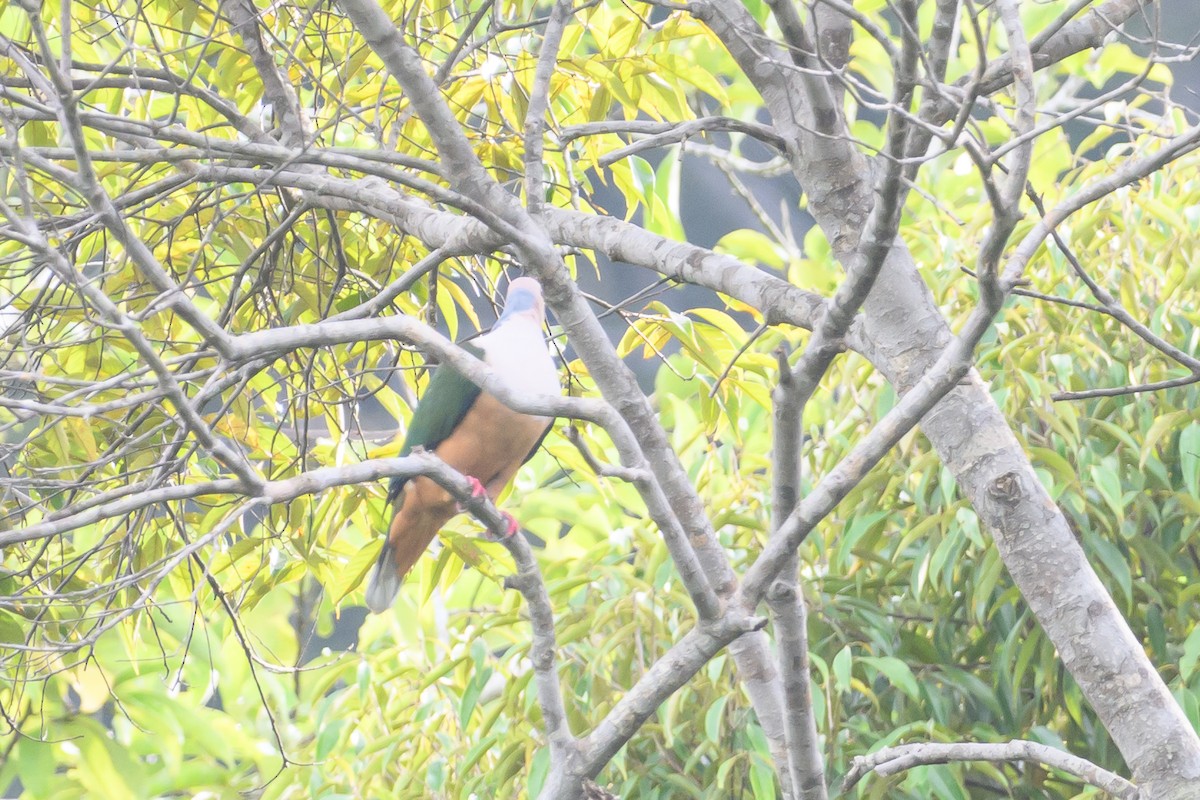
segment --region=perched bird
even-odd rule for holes
[[[520,466],[532,456],[549,429],[553,418],[527,415],[511,409],[445,364],[436,369],[411,419],[401,454],[406,455],[421,447],[473,480],[476,497],[485,493],[493,502],[512,480]],[[444,524],[460,510],[454,497],[428,477],[392,478],[387,498],[394,510],[385,544],[370,575],[365,595],[370,611],[380,614],[391,606],[403,580]],[[511,282],[502,315],[490,332],[464,347],[514,387],[533,393],[556,394],[560,391],[559,379],[543,333],[544,305],[540,284],[524,276]],[[518,529],[515,521],[510,517],[510,535]]]

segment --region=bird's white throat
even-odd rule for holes
[[[479,346],[484,350],[486,363],[509,383],[514,390],[531,394],[560,394],[559,378],[540,325],[529,315],[508,320],[478,341]]]

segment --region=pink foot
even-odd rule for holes
[[[504,531],[502,536],[498,537],[489,529],[484,534],[493,541],[499,541],[503,539],[511,538],[519,532],[520,526],[513,516],[501,510],[500,513],[505,525]]]
[[[471,499],[479,499],[487,496],[486,490],[482,483],[476,478],[472,476],[466,476],[471,488]],[[457,508],[459,512],[464,512],[466,508],[463,503],[459,502]]]

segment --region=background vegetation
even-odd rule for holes
[[[249,507],[241,496],[183,498],[76,527],[70,535],[4,542],[0,594],[0,708],[8,725],[0,782],[30,798],[535,796],[550,766],[531,680],[529,629],[521,597],[501,585],[513,562],[467,515],[457,518],[408,581],[394,612],[353,624],[385,515],[382,482],[331,488],[281,505]],[[128,226],[203,313],[234,334],[358,313],[431,250],[373,215],[326,209],[250,175],[274,145],[238,129],[279,115],[223,9],[187,0],[112,2],[41,11],[51,48],[69,55],[96,176]],[[854,756],[899,742],[1030,739],[1066,748],[1120,773],[1121,758],[1022,601],[968,501],[920,433],[911,434],[819,527],[800,550],[820,742],[832,777],[844,774]],[[1061,248],[1046,246],[1029,265],[1027,292],[1013,300],[977,352],[977,366],[1093,564],[1194,726],[1200,727],[1200,397],[1194,385],[1135,395],[1056,401],[1057,393],[1158,381],[1188,374],[1094,306]],[[246,459],[271,480],[395,454],[410,404],[427,380],[425,355],[389,340],[298,351],[233,370],[137,268],[126,241],[98,224],[68,171],[80,169],[20,59],[40,63],[28,15],[12,3],[0,12],[5,215],[43,219],[42,234],[139,329],[217,436],[244,445]],[[13,532],[120,495],[229,477],[228,470],[192,439],[138,348],[79,288],[54,276],[26,241],[0,240],[0,526]],[[556,616],[560,675],[572,729],[586,730],[696,621],[661,537],[632,485],[596,474],[566,434],[572,426],[602,462],[619,458],[595,426],[561,420],[504,503],[532,535]],[[571,128],[611,119],[678,120],[719,113],[753,122],[762,102],[709,30],[681,11],[595,1],[579,7],[561,46],[549,110],[562,146],[545,151],[546,203],[587,208],[594,190],[613,189],[648,231],[683,240],[682,206],[743,202],[737,197],[680,197],[681,147],[649,160],[620,152],[629,139]],[[617,350],[628,361],[654,361],[653,403],[737,570],[761,552],[770,523],[771,407],[778,347],[801,348],[809,337],[730,297],[680,308],[669,283],[612,306],[626,325]],[[338,154],[373,152],[381,175],[437,201],[444,186],[427,133],[375,56],[333,6],[280,4],[258,10],[265,36],[322,144],[308,160],[337,177],[359,176]],[[1200,181],[1193,156],[1102,200],[1058,230],[1092,275],[1161,337],[1194,354],[1200,346]],[[766,741],[724,653],[666,702],[598,780],[626,797],[772,798],[778,790]],[[446,97],[490,173],[511,188],[523,169],[525,118],[541,4],[504,0],[476,39],[480,3],[384,4],[435,66],[469,41],[444,81]],[[923,168],[899,233],[954,327],[975,307],[977,284],[959,265],[972,264],[991,212],[964,156],[951,152]],[[1185,113],[1134,91],[1095,110],[1094,134],[1039,138],[1029,181],[1049,202],[1184,124]],[[895,392],[860,355],[837,360],[804,418],[804,481],[827,473],[896,401]],[[458,252],[390,296],[384,312],[426,318],[460,342],[493,319],[488,306],[512,261]],[[1099,794],[1039,766],[976,764],[925,767],[859,784],[852,796],[900,798],[1069,798]],[[763,224],[727,234],[716,248],[825,295],[841,275],[819,231],[793,237],[792,216],[758,208]],[[1166,85],[1170,74],[1121,43],[1066,59],[1042,74],[1047,102],[1066,86],[1147,75]],[[851,68],[862,85],[882,86],[893,67],[879,44],[856,27]],[[966,25],[947,80],[969,74],[977,46],[996,55],[1004,40]],[[866,148],[884,143],[870,97],[849,97],[853,133]],[[597,394],[587,370],[561,338],[564,384],[572,395]],[[739,134],[714,135],[720,165],[762,151]],[[1022,9],[1031,30],[1061,14],[1063,2]],[[607,280],[591,252],[567,258],[576,274]],[[998,148],[1011,133],[989,119],[977,132]],[[893,23],[882,0],[854,4],[882,25]],[[766,24],[767,4],[745,3]],[[167,151],[141,158],[151,139]]]

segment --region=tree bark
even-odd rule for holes
[[[1040,484],[1029,460],[975,371],[925,417],[921,427],[986,524],[1013,579],[1070,672],[1112,736],[1148,800],[1197,800],[1200,796],[1200,740],[1076,543],[1064,516]],[[869,166],[847,137],[814,137],[809,89],[787,66],[786,53],[773,44],[740,3],[714,0],[694,4],[694,13],[715,32],[760,91],[777,130],[788,142],[789,162],[809,201],[808,208],[843,263],[853,256],[873,203]],[[940,354],[950,331],[904,244],[897,239],[864,306],[860,333],[865,353],[902,392],[913,385]],[[1130,0],[1128,12],[1140,5]]]
[[[1038,480],[1030,462],[978,374],[972,371],[970,379],[941,401],[924,419],[921,427],[987,527],[1012,578],[1132,770],[1134,778],[1147,800],[1195,800],[1200,797],[1200,740],[1085,557],[1064,516]],[[886,266],[865,306],[864,338],[870,345],[866,353],[902,392],[912,384],[934,358],[948,335],[946,324],[906,252],[896,250]]]

